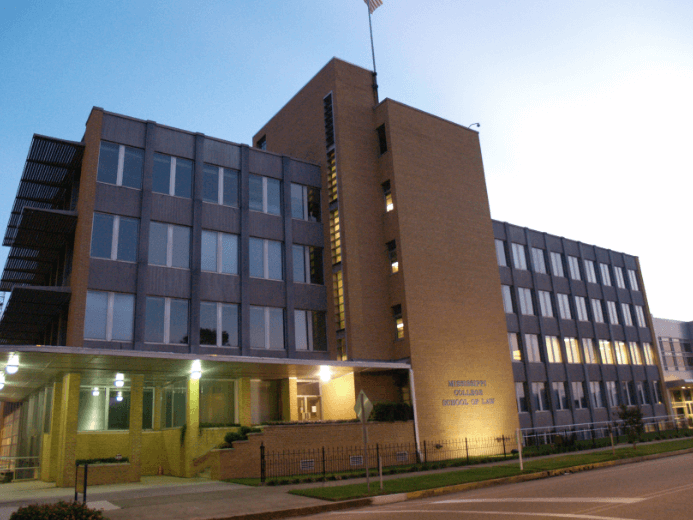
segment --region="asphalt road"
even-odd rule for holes
[[[693,453],[640,463],[584,472],[517,484],[512,484],[432,498],[313,516],[313,519],[348,520],[473,520],[543,519],[628,520],[663,519],[670,520],[693,520]]]

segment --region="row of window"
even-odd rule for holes
[[[659,341],[662,357],[662,363],[664,370],[678,371],[693,370],[693,347],[691,342],[683,339],[660,337]]]
[[[580,296],[574,296],[572,300],[575,305],[572,309],[570,296],[566,294],[537,290],[536,293],[539,304],[538,308],[542,317],[556,317],[554,310],[557,306],[558,316],[562,319],[576,319],[580,321],[590,321],[590,315],[588,311],[587,298]],[[606,306],[607,314],[610,324],[617,325],[634,326],[634,322],[630,304],[624,303],[619,304],[613,301],[605,301],[593,298],[589,300],[592,321],[599,323],[605,323],[604,303]],[[518,288],[516,298],[513,297],[513,293],[509,285],[501,285],[504,308],[506,313],[515,313],[518,306],[522,315],[535,315],[535,306],[533,292],[530,288]],[[643,328],[647,326],[643,307],[639,305],[633,305],[637,326]]]
[[[589,386],[583,381],[570,383],[570,387],[564,381],[551,383],[550,397],[546,382],[532,382],[530,388],[532,392],[528,394],[527,383],[515,382],[518,413],[529,412],[528,396],[531,400],[533,411],[550,411],[552,403],[555,410],[570,410],[570,400],[575,410],[589,408],[588,395],[593,409],[619,406],[623,404],[627,406],[658,404],[663,403],[658,381],[654,380],[650,388],[646,381],[624,381],[621,385],[621,393],[618,392],[619,385],[617,381],[595,381],[589,382]],[[569,387],[572,394],[567,394]]]
[[[136,262],[139,226],[139,220],[115,215],[95,213],[93,222],[91,252],[91,257],[132,262]],[[162,266],[188,269],[190,265],[190,253],[191,227],[156,222],[150,222],[149,245],[149,264]],[[239,274],[239,258],[238,236],[226,233],[203,230],[201,236],[201,267],[203,271],[227,274]],[[249,254],[250,276],[261,278],[279,280],[283,280],[283,248],[281,242],[251,237],[249,241]],[[292,248],[294,281],[300,283],[323,284],[322,250],[319,248],[294,244]]]
[[[133,341],[135,296],[131,294],[95,291],[87,291],[84,339],[115,341]],[[158,297],[146,297],[145,342],[154,343],[189,344],[189,300]],[[239,347],[239,305],[216,302],[200,302],[200,344],[224,347]],[[250,306],[250,347],[256,349],[273,349],[280,350],[285,348],[285,308]],[[305,310],[294,310],[294,317],[296,350],[326,351],[325,312]]]
[[[627,289],[623,271],[623,268],[598,262],[601,283],[605,286],[612,286],[612,280],[610,269],[613,269],[616,286],[623,289]],[[511,246],[513,265],[515,269],[528,270],[529,266],[525,245],[512,242]],[[530,247],[533,270],[538,273],[548,274],[545,258],[545,253],[543,249]],[[558,252],[549,252],[549,256],[552,274],[557,277],[565,277],[563,255]],[[571,279],[579,281],[583,279],[580,266],[580,259],[574,256],[566,255],[567,261],[567,271]],[[582,259],[585,281],[592,283],[598,283],[594,260]],[[496,238],[495,242],[498,265],[507,267],[509,265],[506,253],[505,241]],[[631,291],[638,291],[639,287],[635,270],[626,269]]]
[[[576,364],[585,363],[589,364],[656,365],[656,360],[652,345],[646,342],[642,344],[642,350],[637,342],[614,341],[604,340],[594,340],[590,338],[582,338],[580,347],[577,338],[569,337],[563,338],[565,353],[564,357],[559,338],[555,336],[544,336],[544,342],[545,348],[542,355],[539,343],[539,336],[535,334],[524,334],[523,345],[520,344],[519,333],[508,333],[508,340],[512,361],[525,361],[533,363],[543,362],[552,363],[567,363]]]
[[[144,150],[106,142],[101,142],[97,179],[100,182],[137,189],[141,189],[144,158]],[[155,153],[152,177],[152,192],[184,198],[192,198],[192,192],[194,164],[191,160]],[[235,207],[239,207],[239,171],[209,164],[203,166],[203,202]],[[281,180],[249,174],[249,209],[270,214],[281,215],[282,199]],[[320,222],[320,194],[319,189],[298,184],[291,183],[291,206],[292,218]]]

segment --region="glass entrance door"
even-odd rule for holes
[[[298,417],[300,421],[316,421],[322,419],[322,415],[320,389],[320,384],[316,381],[297,381],[297,399]]]

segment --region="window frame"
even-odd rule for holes
[[[320,311],[301,309],[294,309],[294,321],[295,329],[294,334],[295,338],[295,350],[303,352],[325,352],[327,349],[327,338],[323,338],[322,344],[325,348],[315,349],[316,342],[314,326],[315,319],[322,320],[323,324],[323,330],[325,330],[326,317],[324,312]],[[299,313],[303,313],[305,326],[306,348],[299,348],[298,343]]]
[[[264,343],[263,347],[254,346],[251,344],[250,348],[256,350],[285,351],[287,346],[286,333],[287,333],[286,320],[286,309],[280,307],[256,306],[250,305],[250,311],[262,309],[264,322],[263,325]],[[282,340],[282,346],[280,347],[273,346],[271,340],[273,331],[272,330],[272,311],[281,311],[282,317],[282,332],[281,336]],[[251,339],[253,335],[252,329],[250,332]]]
[[[500,239],[494,239],[495,246],[496,252],[496,256],[497,262],[499,267],[508,267],[507,256],[505,246],[505,242]]]
[[[572,388],[573,398],[573,404],[575,409],[577,410],[588,409],[588,403],[586,398],[584,381],[573,381],[571,384]]]
[[[563,355],[561,350],[559,338],[557,336],[547,335],[545,337],[546,359],[547,363],[563,363]]]
[[[602,285],[607,286],[612,286],[611,278],[608,264],[600,262],[599,261],[600,277],[601,275]]]
[[[538,290],[537,292],[540,305],[539,305],[542,318],[543,317],[550,318],[554,318],[553,307],[551,300],[551,296],[550,292],[546,291]]]
[[[166,344],[183,345],[190,344],[190,300],[186,299],[175,298],[154,296],[146,296],[146,307],[150,301],[157,300],[164,300],[164,310],[163,337],[161,342],[157,341],[151,341],[147,339],[147,312],[145,309],[145,338],[144,342],[150,344]],[[171,301],[185,302],[187,313],[186,324],[188,343],[171,343]]]
[[[128,146],[122,144],[109,141],[101,140],[99,150],[99,159],[97,163],[97,182],[114,186],[138,190],[142,190],[142,183],[144,167],[144,149]],[[102,147],[104,143],[108,145],[118,146],[118,162],[116,168],[116,182],[115,184],[99,179],[99,174],[102,155]],[[137,187],[123,184],[124,173],[125,171],[125,153],[126,149],[135,150],[142,154],[142,168],[139,173],[139,182]]]
[[[567,255],[568,263],[570,278],[577,281],[581,281],[581,278],[579,264],[579,260],[576,256]]]
[[[155,191],[153,187],[151,192],[183,199],[192,199],[193,195],[193,186],[195,174],[194,167],[194,161],[189,159],[156,152],[154,154],[154,163],[156,163],[157,157],[167,157],[170,161],[168,180],[169,185],[167,193]],[[190,196],[176,194],[178,170],[178,161],[190,163],[190,184],[189,186]]]
[[[201,242],[201,272],[207,272],[228,275],[239,275],[239,237],[235,234],[221,232],[203,229],[201,232],[200,244]],[[203,243],[205,234],[210,235],[215,235],[215,270],[206,269],[204,266],[204,254]],[[233,263],[235,266],[235,271],[224,271],[224,259],[226,258],[224,254],[224,237],[231,237],[235,243],[235,249],[236,257]]]
[[[256,209],[249,206],[249,210],[252,211],[259,212],[270,215],[281,216],[283,211],[282,190],[282,180],[252,173],[248,175],[252,180],[253,176],[262,180],[262,209]],[[279,195],[278,208],[278,212],[269,212],[270,205],[268,185],[270,180],[271,181],[278,183],[278,191]],[[249,201],[251,196],[249,193]]]
[[[92,216],[92,233],[90,247],[90,258],[95,258],[130,263],[137,263],[139,244],[140,218],[129,217],[99,212],[94,212]],[[98,215],[112,218],[111,234],[110,257],[100,256],[94,256],[93,252],[95,240],[94,232],[95,228],[94,223]],[[121,220],[136,222],[137,227],[137,231],[135,239],[135,259],[133,260],[118,258],[119,249],[119,245],[121,241]]]
[[[540,248],[536,248],[532,247],[531,250],[532,261],[534,270],[537,273],[544,274],[548,274],[546,267],[545,255],[544,250]]]
[[[545,383],[543,382],[531,382],[531,389],[532,400],[534,405],[535,411],[539,412],[544,411],[550,411],[550,407]]]
[[[631,269],[627,269],[627,273],[629,280],[630,287],[631,291],[640,291],[639,286],[639,284],[637,278],[637,274],[635,270]]]
[[[551,383],[553,402],[554,406],[557,411],[568,410],[569,408],[568,398],[566,390],[566,381],[555,381]]]
[[[523,358],[522,350],[519,343],[518,333],[512,333],[508,332],[508,340],[511,357],[511,361],[516,362],[522,362],[524,357]]]
[[[524,343],[526,352],[526,356],[527,362],[534,363],[542,363],[541,350],[539,344],[539,339],[538,335],[534,334],[526,333],[524,336]]]
[[[590,381],[590,396],[592,400],[592,405],[594,409],[600,408],[604,408],[605,401],[604,400],[604,394],[601,381]]]
[[[585,270],[585,277],[587,282],[597,284],[598,282],[596,272],[594,265],[594,261],[589,259],[583,259],[583,266]]]
[[[624,321],[623,325],[626,326],[632,327],[633,325],[632,312],[631,314],[630,306],[628,303],[622,302],[621,305],[621,310],[623,317]]]
[[[586,364],[600,364],[601,359],[600,352],[596,348],[593,338],[582,338],[581,343],[582,341],[583,359]]]
[[[573,364],[582,364],[581,350],[579,346],[577,338],[573,337],[564,337],[564,344],[566,352],[566,363]]]
[[[559,315],[561,319],[566,320],[572,320],[572,314],[571,312],[569,298],[567,294],[560,293],[556,293],[557,300],[559,309]]]
[[[602,299],[592,298],[590,300],[593,313],[594,323],[605,323],[604,317]]]
[[[617,288],[626,289],[626,286],[622,268],[618,266],[613,266],[614,276],[615,274],[616,284]]]
[[[262,242],[262,264],[263,276],[258,276],[252,273],[253,269],[253,257],[249,255],[249,266],[250,272],[249,276],[252,278],[280,281],[285,280],[284,265],[284,251],[283,242],[279,241],[255,237],[249,237],[249,249],[251,248],[250,244],[254,241],[258,241]],[[270,247],[270,243],[279,245],[280,256],[279,263],[279,268],[281,272],[279,278],[270,277],[270,257],[269,253]],[[275,269],[278,266],[272,265]]]
[[[300,220],[310,222],[321,222],[320,191],[319,189],[314,187],[291,182],[290,184],[291,196],[291,218],[295,220]],[[294,213],[295,208],[294,201],[294,189],[300,189],[300,199],[301,217],[296,216]],[[313,205],[317,208],[317,212],[310,213],[311,206],[310,197],[312,191],[314,196],[316,191],[318,196],[317,205],[314,201]]]
[[[200,315],[202,315],[202,305],[215,304],[216,324],[216,340],[215,344],[203,343],[201,339],[202,326],[198,332],[200,335],[200,346],[226,348],[240,348],[240,305],[237,303],[232,303],[208,301],[200,301]],[[223,327],[224,307],[235,308],[236,317],[235,324],[235,344],[231,341],[231,337],[229,334],[229,345],[224,345],[223,341],[224,325]]]
[[[149,235],[148,254],[148,265],[171,268],[174,269],[190,269],[190,260],[191,239],[192,229],[188,226],[183,226],[165,222],[155,221],[151,220],[150,223]],[[167,226],[166,243],[166,264],[151,263],[152,243],[152,225],[160,225]],[[187,248],[188,252],[187,257],[187,266],[183,266],[173,265],[174,243],[174,228],[183,229],[187,231]]]
[[[513,262],[513,267],[518,270],[528,270],[527,257],[525,247],[523,244],[513,242],[511,243]]]
[[[504,309],[506,314],[514,314],[515,310],[513,301],[512,294],[511,286],[501,284],[501,291]]]
[[[134,342],[134,320],[136,299],[134,294],[108,291],[102,291],[88,290],[85,305],[85,317],[84,321],[85,325],[83,333],[83,339],[91,341],[99,341]],[[99,294],[107,294],[107,299],[105,333],[105,338],[86,337],[86,325],[89,320],[88,317],[90,312],[86,305],[87,305],[90,293]],[[116,295],[131,297],[132,301],[131,310],[132,308],[132,315],[130,318],[130,339],[113,338],[114,316],[116,313],[115,303]]]
[[[558,277],[565,277],[565,272],[563,264],[562,255],[560,252],[550,251],[550,260],[552,271],[553,276]]]
[[[520,311],[521,315],[533,316],[535,315],[532,294],[531,289],[522,287],[518,287],[518,296]]]
[[[581,296],[574,296],[575,305],[576,311],[576,317],[578,321],[589,321],[589,315],[587,310],[586,301],[585,297]]]
[[[240,181],[240,172],[236,169],[219,166],[209,163],[203,163],[203,186],[210,169],[217,169],[217,200],[215,201],[205,199],[204,187],[203,190],[203,203],[214,204],[222,206],[238,208],[240,205],[240,191],[239,187]],[[228,172],[235,176],[235,204],[225,204],[225,195],[227,190],[226,181],[226,172]]]
[[[638,326],[638,327],[642,328],[646,328],[647,324],[644,311],[644,307],[639,305],[634,305],[636,314],[636,318]]]
[[[612,325],[619,325],[618,313],[615,301],[607,300],[607,310],[609,318],[609,323]]]

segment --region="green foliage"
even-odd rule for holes
[[[91,464],[100,464],[123,463],[129,463],[129,458],[125,457],[118,459],[114,457],[104,458],[82,459],[76,459],[76,465]]]
[[[69,503],[62,501],[54,504],[35,505],[35,504],[22,507],[11,514],[10,520],[44,520],[48,519],[53,520],[103,520],[104,518],[100,511],[91,509],[82,504],[75,502]]]
[[[225,435],[224,440],[225,447],[232,447],[233,441],[237,441],[248,440],[248,433],[260,433],[262,430],[259,428],[253,428],[245,426],[242,426],[238,432],[229,432]]]
[[[405,403],[383,402],[377,402],[374,406],[369,419],[373,421],[385,422],[406,421],[413,419],[413,411],[411,406]]]
[[[180,442],[181,446],[183,446],[185,441],[185,438],[187,430],[187,423],[181,427],[180,436]]]
[[[241,425],[237,423],[219,423],[201,422],[199,425],[200,430],[207,428],[215,428],[238,427]]]
[[[640,408],[636,406],[628,407],[622,404],[618,412],[619,418],[623,421],[628,441],[633,444],[633,448],[635,448],[637,442],[641,436],[644,430],[643,420],[643,414]]]

